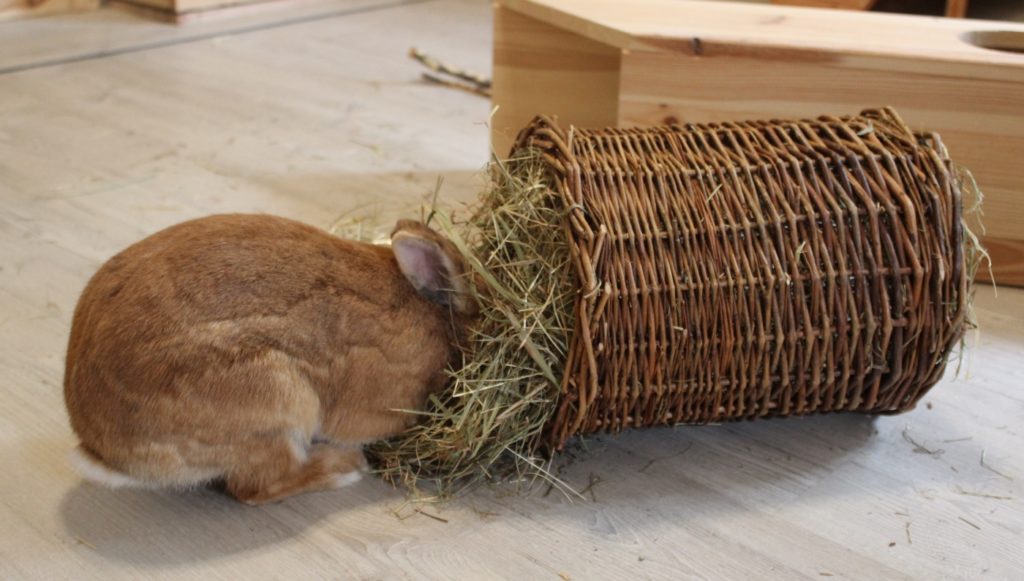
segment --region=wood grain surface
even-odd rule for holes
[[[321,17],[276,26],[268,15],[252,30],[238,30],[229,22],[203,24],[208,35],[185,39],[180,29],[160,33],[181,42],[148,47],[153,23],[108,10],[80,16],[33,20],[31,31],[0,25],[0,60],[27,65],[0,76],[0,457],[0,579],[826,579],[1014,579],[1022,571],[1024,396],[1019,386],[1024,355],[1024,291],[979,287],[976,304],[981,333],[968,339],[960,377],[944,379],[915,411],[896,417],[835,416],[648,431],[596,438],[552,467],[585,498],[571,500],[556,492],[515,495],[511,486],[480,489],[443,505],[407,506],[403,493],[371,478],[342,491],[316,494],[261,508],[247,508],[214,492],[109,491],[82,482],[65,461],[72,444],[60,388],[70,316],[81,287],[103,261],[138,238],[182,220],[218,211],[271,212],[326,227],[343,214],[410,215],[443,175],[442,196],[456,202],[474,199],[487,158],[489,102],[471,94],[422,83],[406,52],[413,45],[466,68],[490,72],[491,5],[467,0],[390,3],[370,0],[351,13],[352,2],[331,0]]]
[[[5,21],[65,13],[81,12],[94,10],[100,6],[99,0],[0,0],[0,22]]]

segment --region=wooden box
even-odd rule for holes
[[[853,114],[870,107],[894,106],[912,128],[939,132],[955,161],[971,169],[984,193],[985,243],[991,253],[997,282],[1024,285],[1024,28],[1019,24],[745,4],[656,0],[499,0],[495,15],[493,102],[498,108],[491,125],[494,150],[504,155],[517,131],[538,114],[556,115],[561,124],[594,127],[816,116],[820,114]]]

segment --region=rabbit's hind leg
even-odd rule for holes
[[[248,456],[249,460],[245,465],[231,471],[226,480],[227,491],[240,501],[253,505],[279,501],[297,494],[343,487],[356,482],[361,478],[366,462],[361,450],[355,447],[334,446],[329,444],[314,444],[308,449],[298,449],[293,438],[285,437],[268,446],[262,445],[253,448]]]

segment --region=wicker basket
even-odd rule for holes
[[[580,289],[575,307],[575,324],[558,407],[548,428],[548,444],[559,449],[571,435],[663,424],[698,423],[828,412],[894,413],[910,409],[942,376],[948,356],[965,329],[970,280],[965,263],[961,184],[937,135],[912,133],[893,111],[883,108],[844,118],[676,126],[645,129],[562,130],[549,119],[539,118],[520,134],[516,147],[539,149],[550,169],[552,188],[567,210],[567,232]]]

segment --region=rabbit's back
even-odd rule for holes
[[[156,480],[186,470],[215,472],[260,437],[275,438],[292,430],[298,442],[321,433],[345,434],[356,442],[398,432],[411,418],[393,410],[417,408],[430,390],[441,385],[452,344],[443,307],[422,299],[407,283],[389,249],[341,240],[309,226],[272,216],[226,215],[191,221],[166,229],[132,246],[108,261],[87,284],[75,313],[67,357],[65,392],[71,422],[84,447],[118,470]]]

